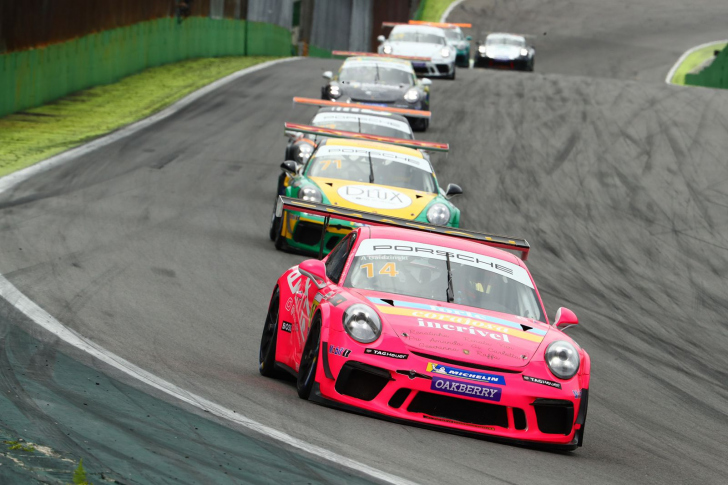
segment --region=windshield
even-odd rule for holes
[[[393,42],[414,42],[446,45],[446,39],[439,35],[410,30],[408,31],[403,31],[393,32],[390,36],[389,40]]]
[[[452,41],[456,41],[463,40],[464,38],[462,31],[455,29],[445,29],[444,31],[446,36],[448,40]]]
[[[390,85],[404,85],[409,86],[414,85],[414,76],[413,71],[402,66],[397,65],[396,67],[385,63],[365,62],[359,62],[355,63],[345,63],[342,67],[338,75],[338,80],[341,82],[378,83]]]
[[[366,148],[342,146],[333,146],[325,145],[317,150],[307,166],[306,175],[310,177],[321,177],[359,182],[372,183],[420,191],[430,193],[436,193],[436,183],[429,164],[426,160],[398,153]]]
[[[410,127],[407,122],[383,117],[340,113],[321,113],[314,118],[313,125],[332,129],[383,136],[407,139],[413,139],[413,135]]]
[[[525,41],[526,40],[512,37],[491,37],[486,38],[486,45],[505,45],[510,46],[525,47]]]
[[[444,302],[448,302],[448,275],[446,254],[449,254],[452,279],[452,303],[524,317],[545,322],[545,318],[530,277],[525,269],[512,263],[475,253],[408,241],[380,239],[370,239],[362,242],[353,261],[346,279],[345,286],[415,297]]]

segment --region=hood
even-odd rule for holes
[[[320,177],[309,177],[318,186],[332,205],[382,214],[411,220],[417,217],[438,194],[424,192],[396,187]]]
[[[490,45],[486,47],[486,55],[492,59],[507,60],[512,60],[520,57],[520,52],[522,48],[517,46],[507,45]]]
[[[392,85],[373,83],[345,82],[338,83],[342,91],[342,96],[347,96],[358,101],[367,101],[392,103],[401,100],[404,93],[412,86],[406,86]]]
[[[496,367],[519,368],[526,366],[535,354],[550,328],[547,324],[521,317],[453,304],[365,290],[352,289],[374,306],[410,351],[448,359]]]
[[[392,47],[394,55],[398,55],[422,57],[432,57],[441,58],[440,50],[447,46],[439,44],[434,44],[418,42],[388,42]]]

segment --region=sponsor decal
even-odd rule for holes
[[[419,328],[420,327],[440,329],[448,331],[457,332],[474,335],[480,335],[481,337],[510,343],[509,336],[504,333],[495,333],[472,327],[463,327],[450,324],[441,324],[437,322],[425,321],[421,318],[417,318]],[[464,353],[468,354],[469,350],[464,350]]]
[[[343,347],[338,347],[333,345],[329,345],[329,353],[332,354],[340,356],[345,357],[345,358],[349,356],[351,352],[352,351]]]
[[[290,311],[293,305],[293,298],[291,297],[290,296],[285,305],[285,309],[286,311]]]
[[[467,423],[449,419],[436,417],[427,415],[423,415],[423,418],[444,422],[452,424],[462,425],[472,427],[482,428],[487,430],[494,431],[496,430],[495,427],[490,426]]]
[[[573,394],[576,399],[580,399],[582,394],[582,391],[580,390],[572,390]]]
[[[411,166],[427,172],[433,172],[429,162],[423,158],[417,157],[395,152],[354,146],[351,147],[332,144],[321,147],[316,153],[317,157],[323,157],[333,159],[350,156],[368,157],[370,153],[373,158],[378,158]]]
[[[292,332],[292,323],[283,321],[281,326],[281,330],[285,332],[290,333]]]
[[[557,382],[547,380],[539,378],[523,375],[523,380],[552,387],[552,388],[561,389],[561,384]]]
[[[333,296],[329,301],[333,306],[337,306],[342,303],[346,301],[346,299],[343,295],[339,294]]]
[[[434,363],[427,363],[427,371],[432,373],[444,375],[452,377],[499,385],[506,385],[504,377],[497,375],[465,370]]]
[[[348,202],[377,209],[401,209],[412,205],[412,199],[403,193],[389,188],[377,186],[365,185],[347,185],[339,188],[337,192],[339,196]]]
[[[408,358],[408,354],[403,353],[399,353],[369,348],[365,348],[365,354],[370,354],[378,356],[391,358],[403,360]]]
[[[409,134],[410,130],[408,123],[403,121],[388,118],[380,116],[372,116],[363,114],[345,113],[322,113],[315,116],[312,124],[316,126],[323,126],[329,128],[338,129],[330,125],[337,123],[357,123],[361,121],[362,125],[370,125],[391,128]],[[371,110],[367,110],[371,113],[376,113]]]
[[[431,389],[437,391],[457,395],[498,402],[501,400],[502,389],[473,384],[466,383],[443,378],[437,376],[433,376],[433,380],[431,384]]]

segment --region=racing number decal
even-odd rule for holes
[[[384,265],[377,273],[383,275],[388,275],[391,277],[396,277],[399,273],[396,269],[396,263],[390,262]],[[361,269],[365,269],[367,273],[367,278],[374,278],[374,263],[367,263],[360,266]]]
[[[321,171],[326,171],[333,162],[335,164],[337,169],[341,169],[341,161],[342,160],[339,159],[335,160],[325,160],[321,161]]]

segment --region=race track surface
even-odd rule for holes
[[[257,349],[268,300],[277,275],[303,258],[276,251],[266,235],[278,170],[284,152],[283,121],[309,121],[311,108],[291,107],[292,95],[318,97],[321,71],[337,68],[338,61],[304,59],[256,72],[202,98],[173,117],[26,182],[0,197],[0,273],[63,323],[145,369],[263,423],[388,472],[424,483],[723,483],[728,475],[728,354],[728,92],[665,85],[660,81],[683,50],[716,37],[718,17],[726,18],[728,3],[704,0],[683,5],[672,1],[468,1],[452,13],[451,20],[477,20],[482,29],[549,32],[538,50],[535,74],[459,70],[456,82],[434,82],[431,129],[421,139],[450,142],[450,157],[434,159],[441,183],[460,182],[466,194],[457,201],[468,227],[525,237],[533,247],[528,263],[551,315],[562,305],[573,309],[582,323],[568,332],[592,354],[590,403],[584,447],[571,454],[549,453],[403,426],[325,408],[299,400],[291,383],[262,378],[257,371]]]

